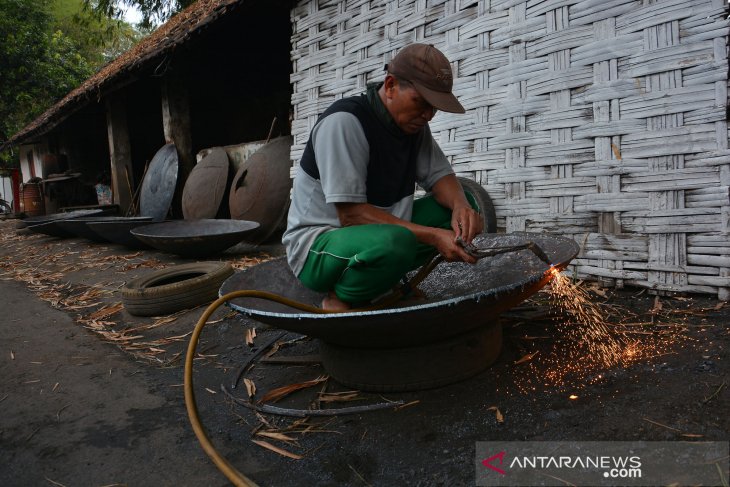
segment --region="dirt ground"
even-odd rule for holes
[[[316,359],[316,342],[292,333],[281,336],[269,358],[258,357],[232,393],[243,400],[247,395],[244,378],[256,387],[255,399],[284,386],[313,382],[270,404],[289,409],[328,409],[400,401],[404,405],[350,415],[297,418],[258,413],[229,400],[219,387],[234,382],[244,362],[280,333],[221,308],[204,331],[195,364],[195,384],[201,418],[215,446],[241,471],[262,486],[439,486],[474,485],[475,442],[499,440],[730,440],[730,367],[728,363],[730,305],[699,295],[656,296],[643,289],[612,290],[584,282],[577,287],[588,299],[580,308],[595,309],[621,345],[621,359],[608,365],[575,342],[576,317],[555,304],[547,292],[540,293],[503,316],[504,346],[498,361],[485,372],[462,382],[431,390],[382,394],[355,392],[330,380]],[[131,251],[121,247],[16,233],[14,221],[0,222],[0,411],[0,486],[229,485],[226,479],[205,455],[192,431],[184,406],[182,364],[190,333],[204,307],[164,317],[145,318],[130,316],[119,304],[118,288],[128,279],[187,260],[155,251]],[[239,246],[218,257],[241,269],[282,253],[280,246],[254,248]]]

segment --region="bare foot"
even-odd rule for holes
[[[342,312],[347,311],[351,309],[351,305],[347,303],[340,300],[333,291],[330,291],[327,296],[323,300],[321,304],[321,308],[328,311],[333,311]]]

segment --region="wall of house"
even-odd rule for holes
[[[457,172],[482,184],[494,199],[501,231],[553,232],[573,237],[583,248],[573,267],[579,276],[616,286],[633,285],[663,291],[716,293],[723,299],[730,298],[730,200],[730,155],[727,124],[728,78],[727,45],[728,31],[726,0],[632,0],[476,1],[398,0],[386,1],[302,0],[293,11],[293,161],[298,161],[316,117],[335,99],[364,91],[367,82],[382,79],[383,67],[400,48],[413,41],[433,43],[452,61],[455,93],[467,109],[466,115],[438,113],[430,127]]]
[[[15,199],[13,193],[12,179],[10,177],[0,176],[0,199],[4,200],[12,207]],[[0,208],[0,212],[4,211]]]
[[[176,53],[181,62],[176,61],[176,69],[183,70],[190,98],[190,107],[194,152],[211,147],[246,143],[267,138],[275,119],[273,135],[288,135],[291,92],[290,75],[291,71],[290,50],[291,23],[289,2],[251,2],[232,11],[216,22],[215,29],[210,29],[189,47],[184,47]]]
[[[21,183],[25,183],[34,177],[43,178],[43,170],[42,157],[47,151],[47,145],[42,143],[35,143],[33,144],[26,144],[19,146],[19,154],[21,174]]]

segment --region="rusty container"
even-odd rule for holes
[[[23,183],[21,190],[21,211],[25,213],[28,216],[40,216],[45,215],[45,206],[41,189],[41,185],[38,183]]]

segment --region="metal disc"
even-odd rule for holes
[[[224,149],[217,147],[211,150],[193,169],[188,177],[183,190],[182,201],[182,210],[185,219],[211,219],[217,217],[222,202],[228,189],[229,163],[228,156]]]
[[[292,182],[290,175],[290,150],[293,139],[290,135],[273,139],[249,157],[240,167],[231,185],[229,203],[232,219],[254,221],[260,224],[259,228],[245,237],[248,242],[259,243],[270,237],[285,221],[289,205]]]
[[[171,143],[163,146],[155,155],[150,163],[143,181],[140,193],[140,210],[141,216],[149,216],[156,220],[162,220],[166,217],[173,199],[178,175],[178,156],[175,145]]]

